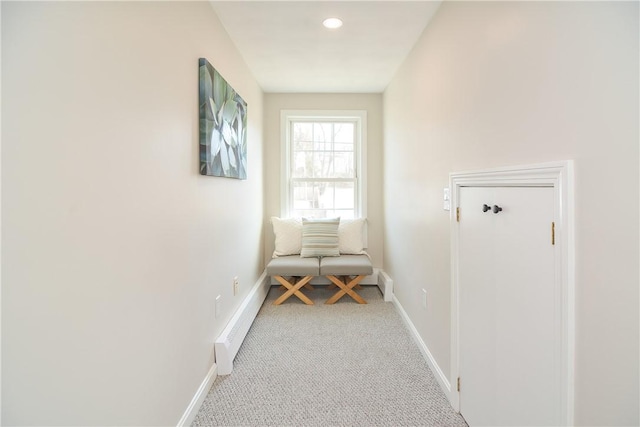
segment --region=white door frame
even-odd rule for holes
[[[536,186],[554,187],[554,215],[556,219],[555,234],[556,249],[555,253],[556,279],[561,285],[562,298],[561,305],[562,326],[561,337],[562,413],[563,425],[572,426],[574,419],[574,363],[575,315],[574,311],[575,297],[575,264],[573,162],[569,161],[472,171],[451,173],[449,177],[452,206],[450,217],[451,239],[451,274],[452,282],[451,305],[451,386],[449,400],[456,411],[460,412],[460,395],[456,386],[459,375],[459,269],[458,249],[459,229],[456,215],[459,204],[459,187]],[[460,212],[460,216],[464,219],[464,212]]]

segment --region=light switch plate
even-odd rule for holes
[[[448,188],[444,188],[443,191],[443,201],[444,199],[443,205],[443,209],[446,211],[450,211],[450,189]]]
[[[215,311],[214,317],[217,318],[220,312],[221,308],[221,295],[218,295],[215,299],[215,307],[214,311]]]

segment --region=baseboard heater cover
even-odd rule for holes
[[[383,270],[379,270],[378,280],[377,284],[383,294],[385,302],[393,302],[393,281],[389,275],[385,272]]]
[[[233,361],[235,357],[266,297],[270,287],[270,282],[264,271],[259,279],[220,335],[215,342],[215,357],[218,370],[218,375],[226,375],[231,374],[233,367]]]

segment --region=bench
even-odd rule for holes
[[[338,291],[324,303],[332,305],[346,294],[362,305],[367,303],[355,290],[363,279],[373,273],[373,267],[367,254],[362,255],[343,255],[332,257],[318,257],[304,258],[297,255],[283,256],[271,259],[266,268],[267,274],[275,279],[285,288],[285,293],[275,300],[274,305],[279,305],[293,295],[297,297],[307,305],[314,305],[312,301],[302,292],[302,288],[314,289],[309,283],[314,277],[324,276],[338,287]]]

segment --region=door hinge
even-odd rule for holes
[[[460,392],[461,388],[460,383],[461,385],[460,378],[459,376],[457,379],[457,391]]]
[[[554,245],[555,245],[555,222],[552,222],[551,229],[551,244]]]
[[[460,209],[458,206],[456,209],[456,221],[459,222],[460,222]]]

